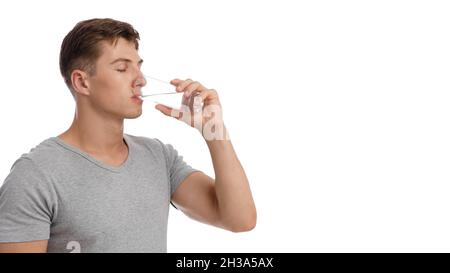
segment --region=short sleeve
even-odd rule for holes
[[[176,189],[187,176],[193,172],[198,171],[190,166],[184,161],[183,156],[179,155],[177,150],[170,144],[164,144],[162,142],[163,148],[166,159],[168,175],[170,182],[170,196],[172,196]]]
[[[0,190],[0,242],[22,242],[49,239],[51,222],[53,214],[54,205],[52,201],[49,185],[41,172],[31,159],[21,157],[13,165]]]

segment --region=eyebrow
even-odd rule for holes
[[[119,62],[123,62],[132,63],[133,61],[129,59],[123,58],[119,58],[110,63],[111,65],[116,63]],[[140,59],[138,62],[139,66],[140,65],[143,63],[143,59]]]

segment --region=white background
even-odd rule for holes
[[[450,9],[448,1],[127,1],[79,1],[2,1],[0,5],[0,70],[1,83],[0,113],[1,135],[0,176],[4,179],[15,159],[49,137],[57,135],[67,129],[73,118],[74,102],[59,73],[58,56],[62,39],[78,21],[95,17],[109,17],[131,23],[141,34],[141,56],[145,61],[146,73],[162,79],[191,78],[219,91],[232,141],[249,178],[258,210],[258,225],[252,232],[236,234],[195,222],[171,207],[169,223],[168,252],[349,252],[450,251],[450,146],[449,109],[450,35]],[[207,147],[198,133],[184,124],[157,112],[151,103],[144,103],[144,113],[139,119],[126,121],[125,133],[159,138],[175,146],[188,163],[210,175],[214,174]]]

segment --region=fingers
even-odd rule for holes
[[[158,104],[154,107],[165,115],[171,117],[175,117],[173,118],[180,119],[181,117],[181,112],[178,110],[174,109],[171,107],[162,104]]]
[[[198,82],[191,79],[182,80],[178,79],[174,79],[170,82],[176,87],[177,92],[184,92],[183,104],[189,105],[189,98],[194,94],[199,94],[204,102],[207,102],[212,104],[216,104],[220,105],[217,91],[213,89],[208,89]]]
[[[184,96],[187,98],[189,98],[193,92],[199,92],[205,89],[199,82],[194,81],[184,89]]]
[[[184,97],[189,98],[193,92],[199,92],[205,90],[206,88],[198,82],[191,79],[182,80],[178,79],[173,79],[173,80],[169,82],[176,87],[176,91],[179,92],[184,92]]]
[[[181,81],[181,80],[176,78],[176,79],[171,80],[170,83],[171,84],[177,86]]]
[[[202,100],[205,101],[210,101],[218,98],[218,94],[216,90],[214,89],[206,89],[202,91],[197,95],[201,96]]]
[[[179,92],[185,91],[184,90],[189,84],[193,82],[194,81],[190,79],[186,79],[185,81],[178,82],[180,83],[178,84],[176,90]]]

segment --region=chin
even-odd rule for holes
[[[137,111],[133,113],[128,113],[124,115],[124,118],[127,119],[135,119],[141,116],[142,114],[142,110],[138,110],[140,111]]]
[[[134,119],[140,117],[142,114],[142,112],[137,113],[128,115],[127,115],[123,118],[130,119]]]

